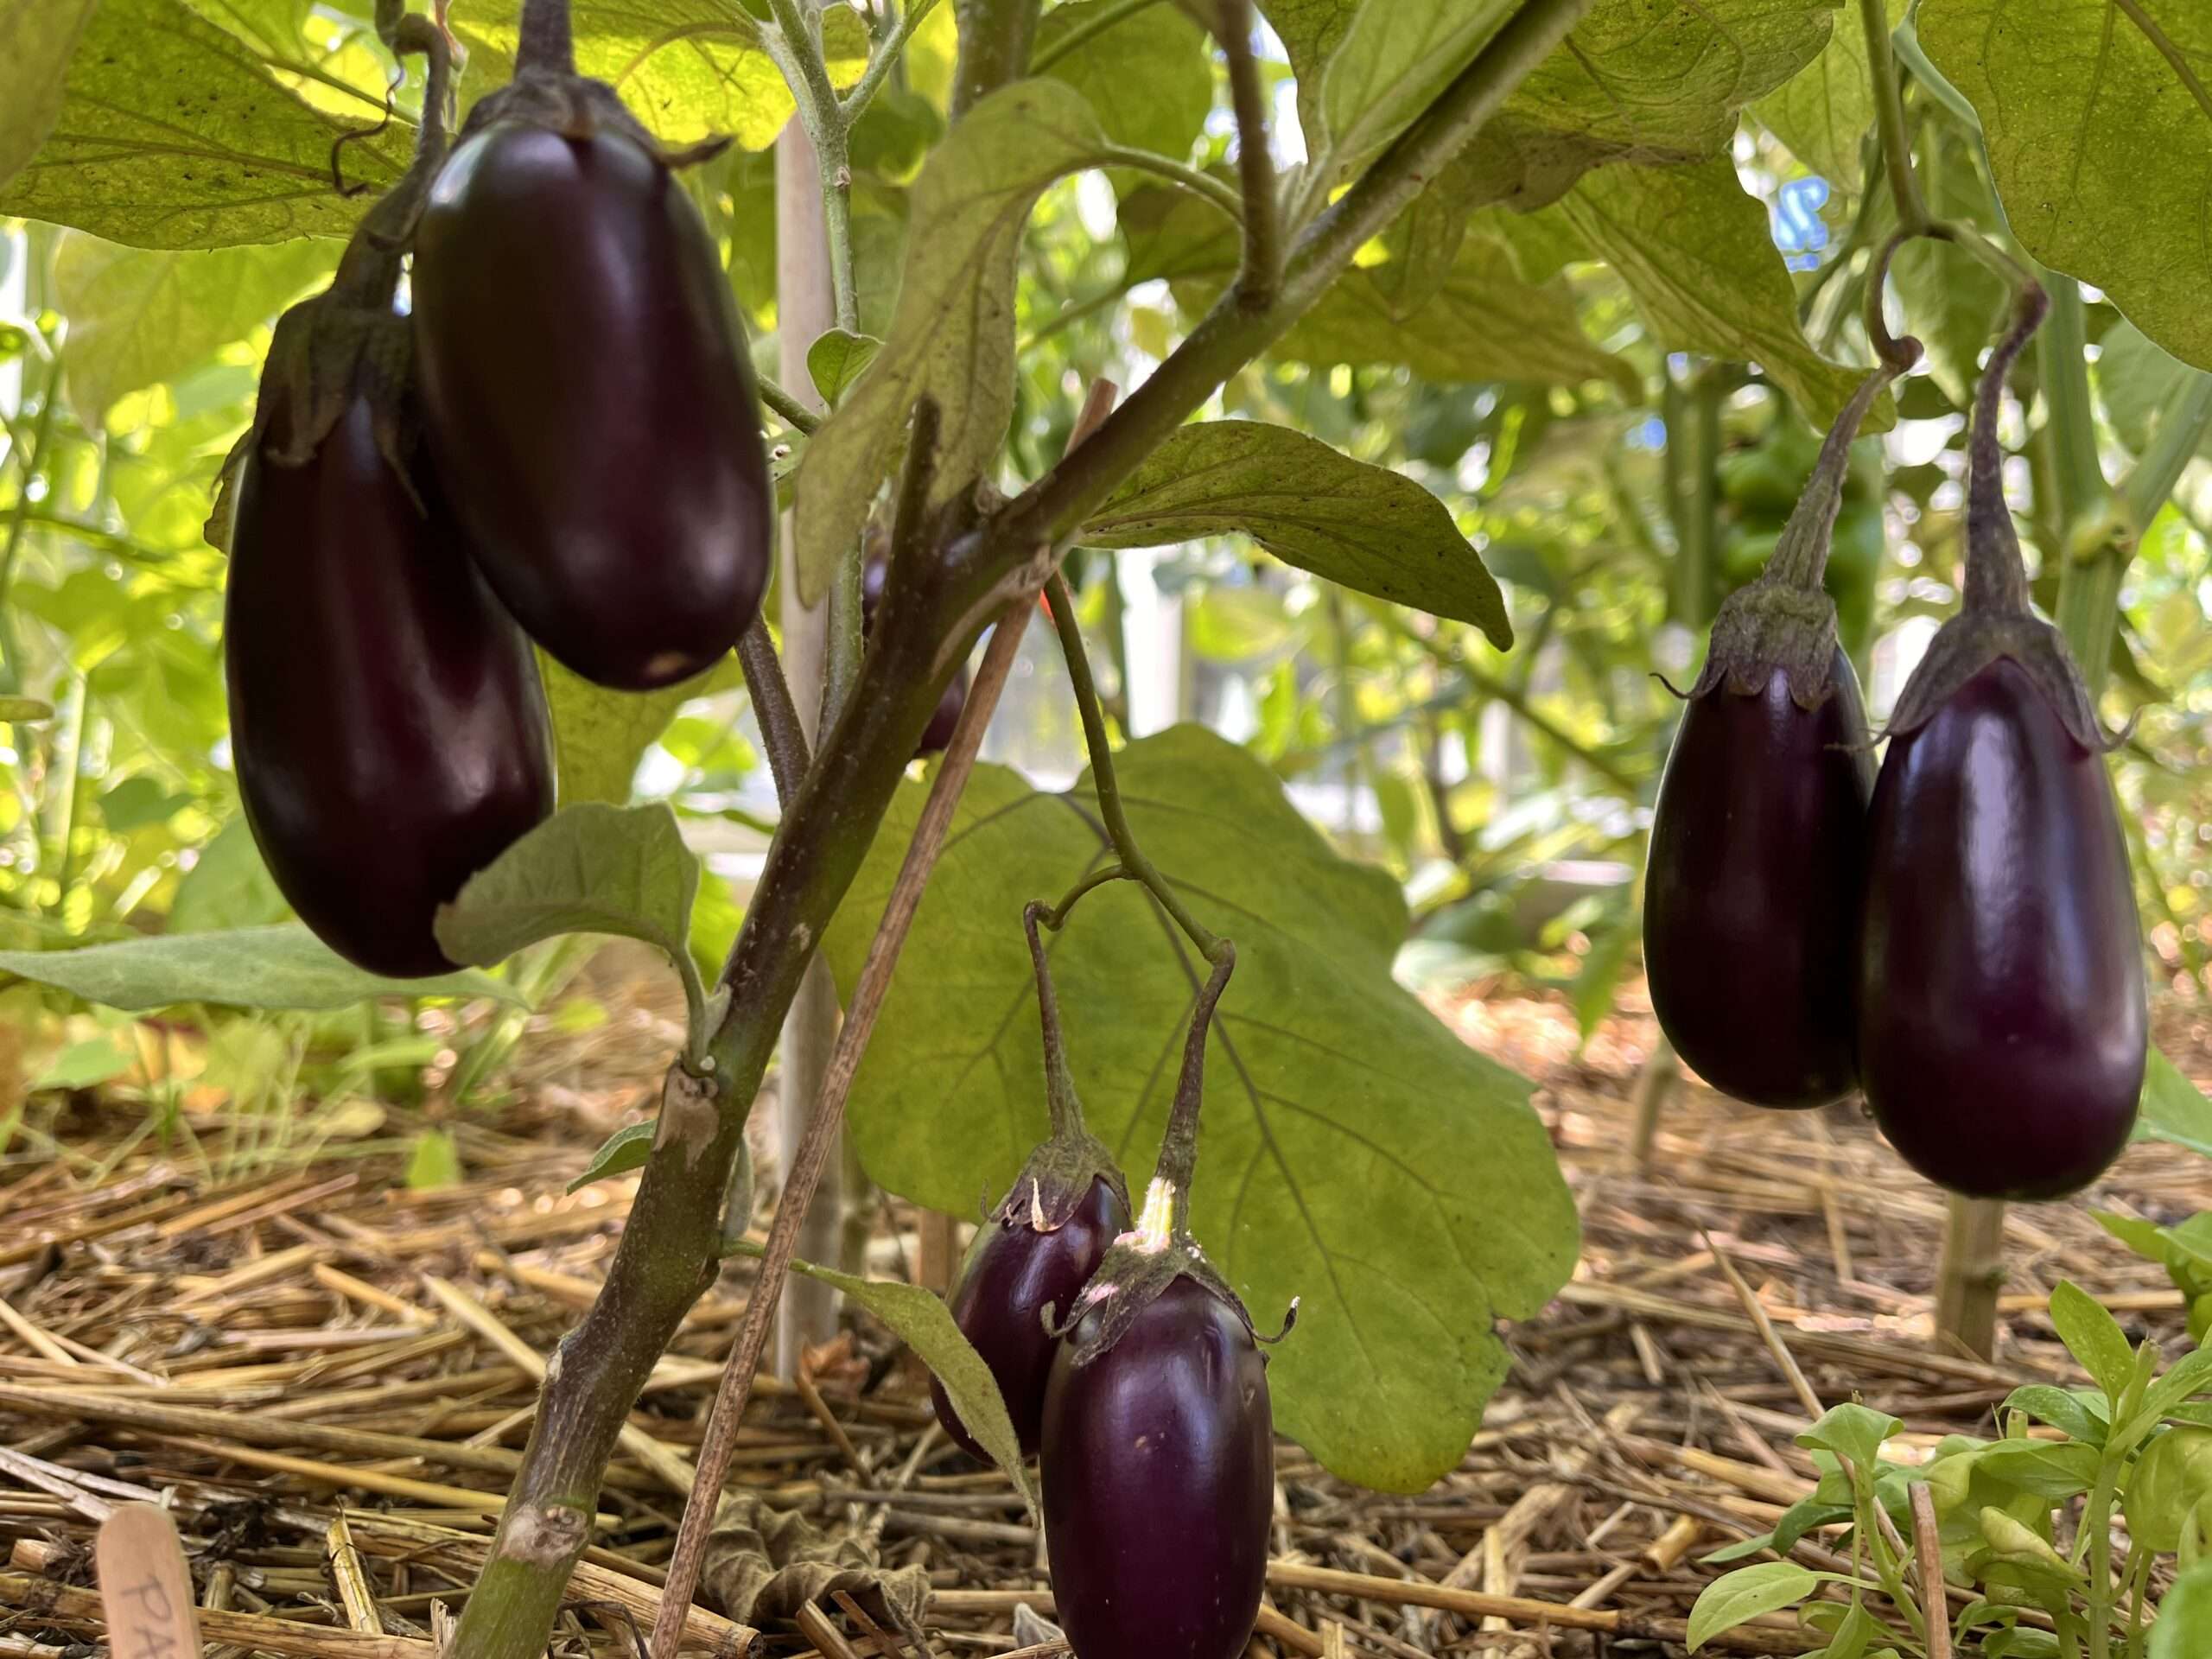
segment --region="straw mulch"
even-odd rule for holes
[[[497,1124],[460,1124],[465,1185],[408,1192],[396,1156],[327,1144],[315,1160],[224,1175],[145,1133],[144,1106],[84,1098],[33,1106],[33,1125],[86,1155],[67,1163],[19,1140],[0,1171],[0,1654],[65,1659],[102,1633],[88,1544],[111,1504],[156,1497],[174,1509],[191,1554],[211,1654],[428,1659],[469,1585],[530,1421],[538,1365],[594,1292],[632,1195],[629,1181],[563,1194],[600,1135],[648,1101],[666,1022],[633,1008],[613,1020],[633,1050],[614,1066],[556,1056]],[[1541,1319],[1507,1333],[1515,1363],[1460,1469],[1418,1497],[1378,1495],[1347,1486],[1284,1444],[1269,1599],[1256,1654],[1675,1654],[1711,1549],[1767,1528],[1808,1485],[1802,1395],[1746,1308],[1755,1306],[1821,1403],[1857,1396],[1906,1421],[1905,1456],[1948,1432],[1988,1430],[1993,1405],[2024,1380],[2078,1381],[2044,1313],[2049,1287],[2070,1277],[2105,1299],[2133,1330],[2183,1346],[2181,1304],[2159,1270],[2110,1244],[2079,1203],[2013,1211],[1999,1361],[1992,1365],[1934,1344],[1929,1314],[1944,1210],[1849,1111],[1766,1116],[1686,1084],[1672,1097],[1649,1173],[1630,1166],[1630,1095],[1656,1033],[1632,1004],[1578,1052],[1571,1015],[1550,1002],[1471,995],[1439,1009],[1471,1041],[1530,1075],[1582,1204],[1586,1253],[1576,1280]],[[1038,1535],[1007,1481],[967,1463],[932,1426],[922,1376],[880,1329],[860,1321],[788,1385],[764,1382],[741,1442],[734,1480],[819,1526],[854,1561],[922,1570],[932,1591],[920,1623],[935,1656],[1054,1652]],[[556,1644],[563,1654],[635,1654],[652,1620],[689,1465],[747,1287],[742,1262],[698,1308],[631,1420]],[[695,1611],[690,1645],[723,1654],[915,1655],[866,1583],[753,1633],[711,1608]],[[2167,1148],[2133,1151],[2091,1201],[2170,1222],[2212,1204],[2212,1165]],[[1738,1634],[1736,1651],[1800,1654],[1820,1641],[1782,1615]],[[875,1270],[916,1260],[912,1216],[886,1206]],[[2196,1056],[2203,1030],[2168,1009],[2168,1052]],[[1834,1565],[1816,1535],[1799,1558]]]

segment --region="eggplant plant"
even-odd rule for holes
[[[411,105],[347,3],[248,16],[194,0],[39,9],[30,47],[0,68],[0,214],[38,226],[31,326],[0,340],[38,374],[8,429],[0,705],[44,779],[61,781],[14,815],[0,887],[12,904],[0,970],[136,1011],[183,1004],[325,1008],[398,995],[521,998],[508,961],[548,939],[617,932],[667,956],[685,1001],[658,1113],[604,1148],[586,1177],[641,1171],[605,1288],[551,1365],[502,1519],[452,1641],[461,1659],[537,1659],[632,1402],[731,1255],[748,1253],[747,1123],[803,985],[833,981],[842,1024],[823,1053],[781,1049],[805,1113],[669,1563],[655,1659],[671,1656],[786,1274],[836,1283],[926,1351],[947,1429],[1043,1484],[1046,1529],[1083,1659],[1115,1659],[1136,1588],[1173,1592],[1147,1639],[1207,1659],[1245,1639],[1264,1572],[1279,1432],[1337,1474],[1419,1491],[1459,1463],[1507,1358],[1498,1324],[1535,1315],[1570,1276],[1575,1211],[1526,1082],[1475,1054],[1400,984],[1407,885],[1351,860],[1286,795],[1285,777],[1339,772],[1364,787],[1382,841],[1462,900],[1503,887],[1498,848],[1528,865],[1634,843],[1637,807],[1656,782],[1643,931],[1662,1020],[1716,1082],[1776,1105],[1836,1098],[1860,1078],[1901,1148],[1974,1190],[2041,1193],[2110,1154],[2143,1054],[2139,945],[2085,690],[2045,671],[2001,499],[1986,381],[1968,508],[1970,626],[2012,643],[1918,687],[1869,804],[1867,731],[1822,588],[1852,434],[1891,424],[1931,377],[1905,374],[1866,234],[1962,251],[1977,276],[2018,264],[1971,224],[1934,222],[1915,191],[1910,114],[1967,149],[1985,148],[2012,235],[2115,298],[2148,345],[2206,366],[2183,106],[2194,15],[2144,1],[2025,22],[2036,51],[1996,54],[1973,0],[1860,6],[1880,173],[1805,105],[1858,60],[1834,0],[671,0],[646,23],[588,0],[374,2],[375,28],[433,72]],[[1250,746],[1187,725],[1140,736],[1117,581],[1092,586],[1116,696],[1101,696],[1076,594],[1056,572],[1089,550],[1244,543],[1295,604],[1255,580],[1237,620],[1336,650],[1324,687],[1287,661]],[[102,862],[77,813],[99,777],[99,709],[219,630],[139,603],[194,579],[227,590],[230,696],[175,705],[175,747],[195,755],[193,812],[244,817],[298,921],[139,926],[220,861],[171,843]],[[1731,597],[1662,780],[1640,671],[1664,586],[1709,607],[1732,390],[1753,378],[1831,435],[1764,574]],[[667,802],[629,804],[639,758],[741,680],[776,784],[777,820],[742,914],[707,946],[700,866]],[[868,1173],[893,1192],[954,1213],[1005,1194],[949,1307],[798,1261],[798,1234],[846,1128]],[[1041,592],[1064,658],[1089,769],[1064,791],[977,763]],[[2133,518],[2069,548],[2062,609],[2109,636],[2121,571],[2212,415],[2192,381],[2162,401]],[[1939,904],[1910,887],[1971,824],[1999,819],[2062,891],[1936,935]],[[1801,289],[1736,166],[1819,167],[1861,214]],[[259,328],[336,264],[327,293],[283,316],[221,521],[235,523],[226,566],[168,524],[177,478],[203,479],[237,431]],[[2083,116],[2063,156],[2020,110],[2075,109],[2046,67],[2109,49],[2175,94]],[[1490,713],[1576,782],[1542,824],[1516,826],[1479,761]],[[1599,1017],[1638,933],[1618,902],[1601,953],[1563,899],[1539,924]],[[223,321],[179,341],[100,312],[104,295],[191,287]],[[1977,1090],[2033,1107],[2034,1130],[1999,1159],[1957,1170],[1914,1136],[1997,1134]],[[1989,319],[1930,303],[1925,270],[1896,285],[1947,365],[1978,356]],[[1881,1001],[2016,994],[2031,1020],[1917,1027]],[[1262,1359],[1245,1306],[1306,1299],[1297,1339]],[[819,252],[830,327],[765,272]],[[2050,941],[2069,929],[2095,945],[2069,1003]],[[1419,790],[1377,759],[1401,727],[1420,740]],[[2003,740],[2011,784],[1974,793],[1978,746]],[[1538,680],[1556,664],[1593,710],[1566,717]],[[1116,1162],[1161,1173],[1132,1224]],[[129,602],[122,657],[84,595]],[[2069,187],[2090,157],[2133,216]],[[779,386],[757,371],[749,330],[779,332]],[[1980,1052],[2027,1031],[2044,1066]]]

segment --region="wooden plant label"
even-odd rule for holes
[[[175,1524],[168,1511],[146,1503],[119,1505],[99,1529],[96,1546],[97,1574],[113,1659],[198,1659],[200,1650],[192,1580]]]

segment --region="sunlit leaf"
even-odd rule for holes
[[[370,200],[404,169],[412,133],[396,122],[382,130],[312,108],[278,81],[246,41],[196,15],[179,0],[103,0],[69,62],[59,111],[43,145],[0,194],[0,214],[12,213],[73,226],[114,241],[145,248],[200,249],[348,234]],[[359,194],[340,194],[337,168],[346,181]]]
[[[286,925],[135,939],[55,951],[0,950],[0,971],[69,992],[90,1002],[137,1013],[197,1002],[264,1010],[323,1010],[346,1007],[378,995],[487,997],[512,1003],[522,1001],[513,987],[479,972],[468,971],[422,979],[394,980],[370,974],[344,961],[302,925]]]
[[[1512,630],[1496,583],[1440,499],[1410,478],[1346,457],[1327,445],[1287,428],[1240,420],[1184,426],[1135,471],[1087,523],[1081,535],[1086,544],[1116,548],[1165,544],[1242,531],[1283,561],[1370,594],[1481,626],[1501,648],[1510,644]]]
[[[1391,978],[1406,912],[1394,880],[1337,857],[1253,756],[1187,725],[1128,747],[1117,768],[1134,833],[1207,925],[1230,931],[1240,960],[1215,1027],[1192,1217],[1198,1236],[1265,1325],[1302,1296],[1300,1325],[1269,1359],[1278,1424],[1344,1477],[1395,1491],[1417,1490],[1457,1464],[1507,1361],[1492,1321],[1529,1316],[1555,1291],[1573,1260],[1577,1224],[1543,1128],[1528,1106],[1528,1085],[1465,1046]],[[970,779],[850,1100],[850,1128],[870,1173],[893,1190],[952,1213],[972,1213],[979,1191],[1002,1191],[1046,1128],[1033,982],[1019,918],[1027,899],[1059,893],[1107,860],[1087,779],[1066,798],[1035,793],[1014,772],[986,766]],[[1134,1173],[1149,1167],[1164,1121],[1194,983],[1187,949],[1140,891],[1117,885],[1084,899],[1052,955],[1076,1072],[1094,1128]],[[903,787],[824,944],[843,983],[853,982],[924,796]]]
[[[704,694],[716,671],[653,691],[631,692],[603,688],[582,678],[541,652],[537,658],[554,729],[559,802],[563,805],[597,801],[622,806],[629,801],[637,769],[646,749],[666,729],[684,702]]]
[[[810,604],[826,592],[830,572],[859,534],[876,487],[896,460],[908,418],[920,398],[934,399],[941,419],[936,499],[942,501],[967,488],[997,457],[1013,408],[1015,261],[1032,207],[1050,183],[1097,160],[1107,142],[1082,95],[1055,79],[1034,79],[1001,88],[969,111],[925,168],[915,186],[895,317],[883,346],[839,409],[808,442],[797,474],[797,562],[801,593]]]
[[[1864,186],[1862,149],[1875,122],[1866,34],[1853,7],[1838,11],[1828,44],[1803,70],[1751,106],[1752,111],[1813,174],[1826,177],[1840,189],[1855,194]],[[1903,19],[1908,0],[1885,0],[1891,27]]]
[[[1213,100],[1214,78],[1205,32],[1175,4],[1156,4],[1134,11],[1116,0],[1071,0],[1047,11],[1039,24],[1032,57],[1039,73],[1065,82],[1085,96],[1107,137],[1118,143],[1184,160],[1198,138]]]
[[[1866,373],[1827,361],[1810,346],[1797,320],[1795,290],[1770,237],[1766,210],[1744,191],[1729,161],[1720,159],[1689,166],[1668,168],[1609,167],[1588,175],[1561,202],[1560,210],[1625,283],[1649,322],[1654,344],[1665,350],[1706,352],[1726,359],[1755,362],[1789,393],[1818,429],[1827,426]],[[1866,423],[1869,431],[1885,429],[1894,419],[1886,397]]]
[[[1716,1635],[1806,1599],[1817,1588],[1818,1581],[1812,1571],[1789,1561],[1777,1561],[1738,1569],[1705,1586],[1688,1618],[1688,1647],[1694,1654]]]
[[[2212,369],[2212,315],[2202,301],[2212,283],[2212,243],[2207,240],[2204,181],[2212,171],[2212,100],[2203,67],[2212,61],[2212,9],[2192,0],[1924,0],[1916,16],[1918,39],[1937,68],[1967,98],[1981,118],[1989,162],[2012,233],[2044,264],[2102,288],[2133,323],[2169,352],[2199,368]]]
[[[62,105],[64,70],[99,0],[0,0],[0,186],[4,186],[41,149]]]

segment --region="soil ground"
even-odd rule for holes
[[[393,1110],[381,1125],[318,1121],[272,1166],[239,1151],[266,1141],[188,1096],[199,1152],[148,1134],[144,1105],[86,1096],[33,1112],[0,1176],[0,1658],[61,1659],[102,1638],[88,1542],[109,1505],[160,1493],[182,1527],[214,1655],[260,1651],[316,1659],[435,1659],[431,1638],[465,1592],[533,1407],[532,1358],[549,1351],[595,1287],[634,1190],[628,1180],[563,1192],[607,1132],[645,1109],[672,1032],[664,1010],[609,986],[610,1020],[589,1035],[535,1042],[513,1105],[495,1119],[454,1124],[464,1184],[413,1192],[396,1147],[416,1120]],[[1634,1087],[1656,1032],[1633,995],[1582,1048],[1563,1007],[1475,990],[1438,1007],[1468,1041],[1528,1074],[1580,1201],[1586,1246],[1576,1279],[1541,1317],[1506,1333],[1515,1362],[1460,1469],[1421,1495],[1389,1497],[1344,1485],[1284,1443],[1268,1604],[1257,1654],[1675,1655],[1711,1550],[1765,1529],[1808,1484],[1803,1395],[1746,1311],[1749,1297],[1821,1403],[1856,1397],[1905,1420],[1907,1458],[1952,1431],[1988,1432],[1995,1404],[2023,1381],[2079,1381],[2046,1319],[2050,1287],[2069,1277],[2113,1306],[2131,1333],[2185,1347],[2182,1304],[2159,1269],[2111,1243],[2088,1214],[2093,1205],[2171,1223],[2212,1205],[2212,1162],[2166,1147],[2137,1147],[2087,1199],[2011,1211],[1995,1362],[1936,1344],[1931,1315],[1945,1204],[1899,1165],[1853,1109],[1777,1116],[1732,1104],[1687,1081],[1672,1093],[1648,1169],[1630,1159]],[[918,1568],[931,1592],[918,1623],[935,1656],[1053,1653],[1038,1537],[1007,1480],[968,1462],[932,1426],[922,1375],[882,1330],[861,1319],[809,1361],[806,1388],[764,1383],[742,1435],[733,1483],[818,1527],[861,1592],[791,1620],[763,1618],[762,1654],[913,1655],[864,1569]],[[602,1496],[603,1527],[558,1637],[563,1655],[633,1653],[650,1623],[681,1497],[626,1448]],[[748,1285],[741,1262],[699,1308],[632,1422],[679,1457],[693,1450]],[[2164,1008],[2160,1039],[2196,1076],[2212,1072],[2204,1016]],[[1821,1641],[1783,1616],[1742,1631],[1737,1650],[1800,1654]],[[876,1270],[914,1260],[913,1217],[887,1205]],[[732,1652],[743,1631],[702,1611],[694,1643]]]

